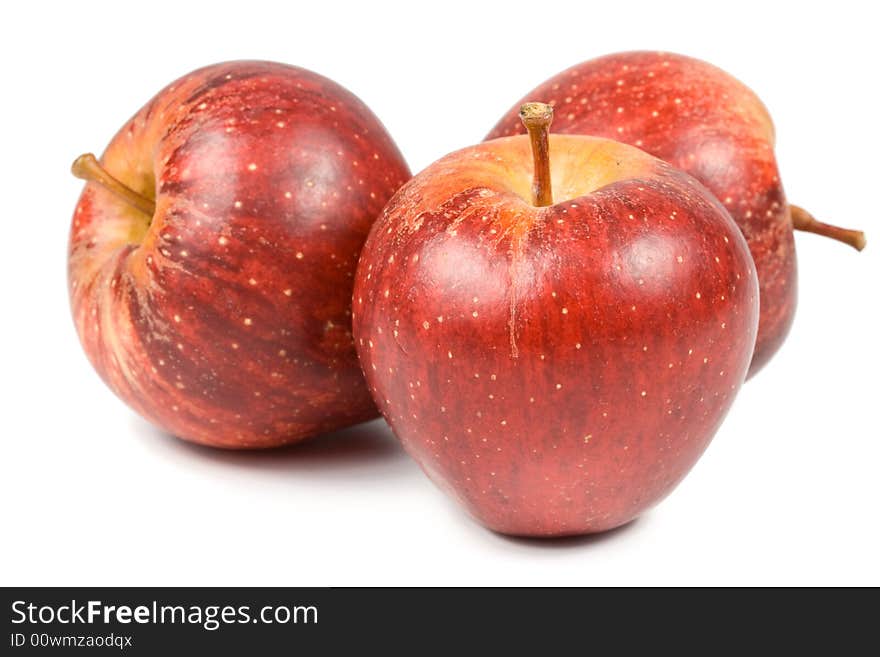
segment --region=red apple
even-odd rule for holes
[[[74,319],[83,347],[96,370],[117,395],[153,424],[188,441],[226,448],[274,447],[373,417],[376,412],[361,374],[351,337],[350,302],[356,261],[372,222],[395,190],[409,177],[408,167],[382,125],[360,100],[334,82],[306,70],[269,62],[231,62],[199,69],[164,88],[116,134],[99,162],[87,155],[76,160],[74,173],[89,180],[74,213],[69,246],[69,289]]]
[[[803,210],[787,204],[774,155],[774,128],[766,108],[751,90],[724,71],[702,61],[678,55],[652,52],[627,52],[598,58],[575,66],[546,81],[525,96],[529,99],[543,100],[556,109],[555,132],[603,136],[637,146],[696,177],[722,201],[746,237],[757,268],[760,285],[761,320],[750,375],[758,371],[780,347],[791,326],[796,303],[796,261],[792,227],[833,237],[861,249],[864,245],[864,234],[820,223]],[[489,134],[488,139],[521,133],[517,103]]]
[[[463,503],[478,520],[496,531],[518,535],[553,536],[603,531],[628,522],[670,492],[703,452],[729,408],[745,376],[753,349],[758,319],[757,280],[745,240],[720,203],[694,179],[638,149],[609,140],[583,136],[553,135],[547,157],[546,118],[535,105],[524,106],[534,142],[535,165],[527,136],[497,139],[450,154],[416,176],[393,197],[370,232],[356,273],[353,334],[376,403],[405,447],[432,479]]]

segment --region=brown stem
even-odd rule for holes
[[[155,211],[155,202],[132,189],[114,177],[101,165],[93,154],[87,153],[80,156],[72,163],[71,170],[74,176],[87,181],[96,183],[118,196],[129,204],[152,218]]]
[[[529,135],[533,155],[534,167],[532,191],[532,201],[535,206],[548,206],[553,204],[550,171],[549,148],[549,130],[553,117],[553,108],[548,104],[537,102],[531,102],[521,105],[519,116]]]
[[[861,231],[843,228],[821,222],[817,220],[808,212],[799,206],[789,205],[793,228],[802,231],[809,232],[831,238],[849,245],[859,251],[863,250],[867,244],[865,234]]]

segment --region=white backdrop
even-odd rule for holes
[[[528,2],[352,3],[154,2],[130,8],[122,3],[4,3],[2,53],[2,258],[2,458],[0,462],[0,585],[685,584],[880,584],[880,438],[876,410],[880,356],[877,337],[880,234],[878,199],[878,42],[867,4],[741,2],[719,9],[707,2],[539,3],[546,15],[534,16]],[[798,235],[801,295],[795,325],[786,345],[765,370],[747,384],[703,459],[669,499],[628,527],[593,538],[540,542],[502,538],[481,528],[432,486],[379,420],[281,453],[229,453],[191,447],[158,432],[128,410],[100,381],[81,352],[69,314],[65,280],[67,230],[81,184],[67,172],[72,158],[86,150],[100,152],[120,125],[164,84],[198,66],[227,59],[264,58],[305,66],[334,79],[360,96],[385,123],[415,172],[451,150],[479,141],[510,104],[535,85],[569,65],[608,52],[635,48],[665,49],[701,57],[730,71],[758,92],[776,119],[780,167],[789,197],[824,220],[867,230],[870,244],[863,254],[811,235]],[[451,101],[465,102],[469,112],[446,116]]]

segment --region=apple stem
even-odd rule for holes
[[[831,238],[851,246],[860,252],[866,245],[866,235],[861,231],[843,228],[818,221],[808,212],[799,206],[791,205],[789,207],[793,226],[795,230],[809,232]]]
[[[113,176],[103,167],[92,153],[87,153],[80,156],[72,163],[71,170],[74,176],[87,181],[96,183],[119,197],[151,218],[155,212],[155,202],[132,189]]]
[[[553,117],[553,107],[547,104],[538,102],[528,102],[521,106],[519,116],[529,135],[533,155],[534,167],[532,190],[532,200],[534,205],[539,207],[548,206],[553,204],[550,171],[549,146],[549,130]]]

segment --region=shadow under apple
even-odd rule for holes
[[[583,549],[609,542],[615,542],[624,538],[638,527],[644,524],[644,516],[640,516],[621,526],[602,532],[592,534],[552,537],[540,537],[514,536],[491,532],[495,538],[514,547],[519,547],[532,550],[560,550]]]
[[[377,419],[318,436],[300,443],[282,448],[263,450],[225,450],[189,443],[156,428],[139,418],[133,417],[137,436],[150,451],[161,451],[163,457],[172,457],[180,461],[190,461],[197,465],[216,465],[243,470],[277,474],[303,476],[310,479],[327,478],[334,480],[340,477],[371,478],[381,477],[385,480],[401,476],[420,476],[418,468],[408,457],[383,420]]]

